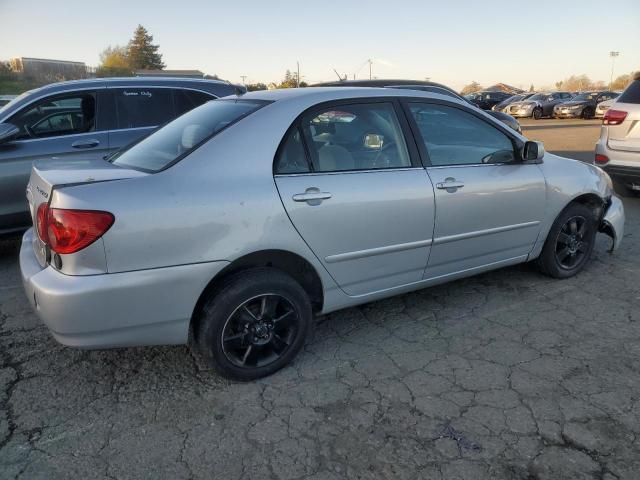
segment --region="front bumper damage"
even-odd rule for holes
[[[624,207],[621,200],[617,196],[612,195],[608,206],[605,211],[605,214],[599,226],[599,231],[609,236],[612,240],[612,245],[608,252],[612,252],[619,247],[624,233],[624,226],[625,218]]]

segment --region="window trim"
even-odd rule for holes
[[[496,120],[490,121],[482,115],[482,112],[477,112],[472,109],[462,105],[438,99],[413,97],[402,97],[401,103],[408,121],[416,143],[422,164],[424,168],[444,168],[477,166],[518,165],[526,163],[522,159],[522,153],[525,143],[510,132],[507,126]],[[416,121],[410,109],[411,103],[422,103],[440,105],[458,109],[475,117],[504,134],[511,141],[516,159],[513,163],[492,163],[488,164],[478,163],[446,165],[432,165],[425,143]]]
[[[351,98],[321,102],[307,108],[297,115],[280,141],[272,162],[272,172],[274,177],[339,174],[385,172],[399,170],[422,169],[419,152],[404,111],[398,97],[394,96],[382,97],[373,97]],[[382,103],[391,105],[398,121],[405,144],[411,165],[403,167],[396,167],[373,169],[358,169],[340,170],[328,172],[315,172],[302,126],[302,119],[308,115],[322,112],[331,108],[358,105],[369,105]],[[302,141],[309,172],[299,173],[277,173],[276,168],[276,163],[290,133],[294,128],[298,128]]]
[[[101,122],[99,122],[101,110],[101,101],[99,101],[99,88],[89,88],[80,90],[71,90],[40,97],[25,105],[21,109],[4,119],[3,122],[13,123],[12,120],[18,116],[23,114],[44,102],[51,102],[61,98],[63,99],[75,96],[81,97],[85,94],[89,93],[93,94],[96,103],[94,116],[95,120],[95,130],[88,132],[81,132],[64,135],[57,135],[35,138],[19,138],[10,142],[12,143],[37,141],[48,140],[84,135],[99,134],[108,132],[108,128],[102,128]]]

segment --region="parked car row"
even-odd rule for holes
[[[537,120],[544,117],[555,118],[601,118],[604,113],[605,107],[599,110],[599,106],[603,103],[615,99],[620,93],[609,91],[591,91],[578,93],[564,92],[542,92],[536,93],[530,92],[511,96],[493,106],[491,110],[507,113],[517,118],[532,118]]]

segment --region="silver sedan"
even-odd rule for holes
[[[623,236],[624,212],[620,200],[613,193],[609,176],[597,167],[552,155],[488,115],[452,97],[418,91],[358,88],[310,88],[252,93],[210,102],[180,117],[108,161],[45,162],[34,165],[27,191],[34,227],[25,234],[20,254],[23,282],[29,300],[54,337],[65,345],[88,348],[189,343],[225,376],[247,380],[265,376],[285,366],[299,352],[313,325],[313,316],[518,263],[535,261],[543,273],[559,279],[576,275],[588,262],[598,230],[610,235],[615,249]]]

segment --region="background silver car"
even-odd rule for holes
[[[27,297],[56,339],[64,344],[88,348],[187,343],[191,331],[192,345],[226,376],[247,380],[270,374],[288,363],[297,354],[312,326],[313,314],[328,312],[536,258],[541,270],[558,279],[575,275],[588,261],[598,229],[610,234],[615,248],[623,235],[624,212],[620,200],[612,194],[610,178],[597,167],[551,155],[490,116],[450,96],[408,90],[353,88],[312,88],[252,93],[208,103],[173,121],[111,161],[89,160],[83,163],[47,162],[35,164],[27,191],[35,226],[25,234],[19,258]]]

